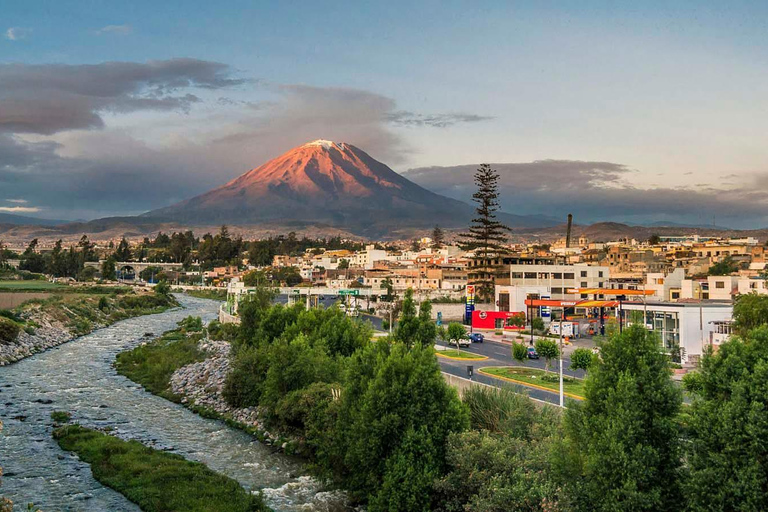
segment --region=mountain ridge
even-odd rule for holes
[[[405,224],[415,228],[438,224],[446,228],[467,226],[475,210],[470,204],[434,193],[414,183],[353,145],[324,140],[316,140],[295,148],[210,191],[170,206],[145,213],[141,217],[175,222],[196,223],[201,221],[234,224],[248,224],[281,221],[319,222],[346,229],[362,235],[379,236],[393,228]],[[550,226],[555,223],[539,216],[530,217],[501,213],[499,219],[513,226],[537,227]]]

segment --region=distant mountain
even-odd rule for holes
[[[0,213],[0,224],[11,225],[22,225],[45,226],[53,226],[66,223],[67,221],[37,218],[33,217],[4,213]]]
[[[436,224],[446,228],[467,226],[474,213],[473,207],[463,202],[436,194],[410,181],[356,147],[346,143],[318,140],[293,149],[214,190],[171,206],[143,214],[141,218],[183,223],[190,225],[211,225],[215,224],[252,225],[267,223],[295,223],[333,226],[366,236],[380,236],[400,227],[418,228],[430,227]],[[512,227],[541,227],[555,225],[552,220],[538,216],[530,217],[502,214],[498,217]]]

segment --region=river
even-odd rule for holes
[[[136,346],[147,332],[158,334],[175,327],[177,322],[188,315],[199,316],[208,321],[216,317],[218,302],[184,296],[179,296],[184,308],[123,321],[6,367],[0,367],[0,417],[6,426],[0,436],[0,464],[6,473],[0,492],[16,503],[16,510],[26,510],[26,503],[33,502],[45,511],[139,511],[138,507],[116,492],[103,486],[92,477],[89,466],[70,453],[62,451],[52,437],[51,411],[58,410],[71,412],[75,421],[87,427],[111,427],[120,438],[136,439],[156,448],[170,450],[187,458],[203,462],[213,469],[235,479],[248,489],[263,489],[269,505],[277,511],[322,511],[339,509],[340,499],[332,494],[319,492],[313,480],[304,475],[301,462],[257,442],[250,436],[215,420],[204,419],[185,408],[150,394],[128,379],[117,374],[112,366],[117,353]]]

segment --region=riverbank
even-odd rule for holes
[[[301,455],[303,450],[300,442],[269,431],[262,421],[257,407],[235,408],[226,403],[222,394],[226,378],[230,370],[230,344],[225,341],[212,340],[199,333],[183,333],[178,330],[172,330],[158,338],[118,355],[116,362],[117,371],[143,387],[149,392],[184,406],[206,418],[218,419],[233,427],[240,429],[257,438],[260,442],[291,455]]]
[[[0,367],[9,364],[62,344],[89,333],[97,329],[111,325],[120,320],[150,314],[159,313],[179,305],[178,301],[172,296],[121,288],[108,288],[92,287],[86,290],[64,290],[46,299],[32,298],[12,310],[8,310],[0,320],[10,335],[0,339]]]
[[[187,460],[179,455],[153,449],[133,440],[126,441],[99,431],[75,425],[69,425],[54,430],[53,436],[63,450],[76,453],[79,459],[89,464],[94,477],[103,484],[119,492],[138,505],[145,512],[160,512],[174,510],[189,512],[204,512],[215,510],[222,512],[269,512],[260,495],[249,493],[234,480],[213,471],[203,464]]]

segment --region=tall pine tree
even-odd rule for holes
[[[445,236],[444,231],[436,224],[432,232],[432,239],[431,248],[435,250],[439,250],[443,245]]]
[[[483,298],[493,297],[495,278],[502,268],[500,259],[507,251],[505,244],[507,240],[506,233],[510,229],[505,225],[496,219],[496,213],[499,209],[498,173],[487,164],[482,164],[475,173],[474,180],[477,186],[477,190],[473,195],[473,201],[477,203],[476,216],[471,222],[468,232],[461,235],[463,241],[462,246],[465,250],[475,251],[468,272],[468,283],[476,286],[476,294]]]

